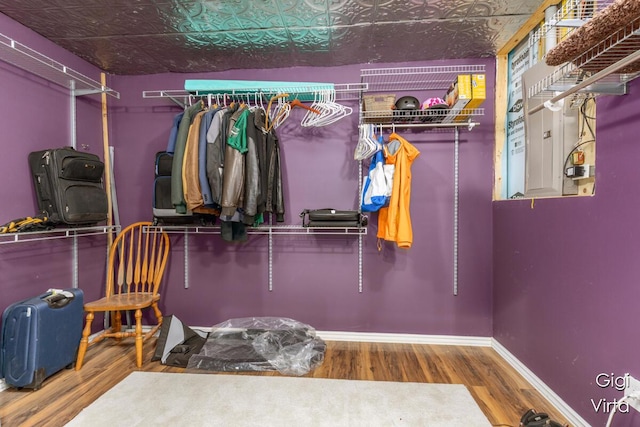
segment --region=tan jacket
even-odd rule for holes
[[[195,116],[189,129],[183,159],[182,176],[184,197],[187,209],[192,211],[196,208],[203,205],[202,195],[200,186],[198,168],[199,168],[198,157],[198,150],[200,127],[201,121],[205,111],[200,111]]]

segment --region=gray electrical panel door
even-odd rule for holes
[[[533,97],[529,97],[529,88],[553,73],[554,68],[538,62],[523,74],[522,81],[524,102],[525,136],[525,197],[547,197],[577,194],[577,186],[574,181],[564,175],[566,158],[578,140],[578,109],[571,108],[569,99],[563,100],[560,111],[552,111],[546,107],[533,114],[529,114],[530,110],[555,96],[553,92],[542,92]]]

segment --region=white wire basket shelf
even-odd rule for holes
[[[86,227],[64,228],[55,228],[50,230],[30,232],[24,232],[0,234],[0,245],[12,243],[40,241],[85,236],[102,235],[113,232],[118,232],[121,228],[118,226],[90,226]]]
[[[406,67],[392,68],[365,69],[361,70],[361,82],[367,84],[369,92],[396,91],[435,90],[447,90],[455,80],[459,74],[478,74],[485,73],[485,65],[454,65],[449,66]]]
[[[430,123],[463,122],[470,117],[484,116],[484,108],[478,108],[476,109],[436,109],[428,110],[391,110],[363,111],[362,116],[365,123]]]
[[[99,93],[103,93],[119,99],[121,94],[84,75],[38,52],[0,33],[0,60],[4,61],[38,76],[48,81],[69,89],[73,89],[76,95],[85,95]]]
[[[329,235],[363,235],[367,234],[367,227],[306,227],[299,225],[264,225],[256,227],[246,227],[247,234],[254,235]],[[184,234],[184,233],[193,234],[220,234],[221,230],[220,226],[162,225],[157,225],[148,227],[149,230],[157,230],[169,233]]]
[[[626,73],[624,68],[632,62],[628,59],[635,56],[640,49],[640,17],[629,23],[594,46],[570,61],[560,66],[539,82],[531,86],[528,94],[530,98],[545,96],[550,92],[565,92],[600,95],[623,95],[627,93],[627,83],[639,76],[639,72]],[[552,19],[539,28],[530,38],[529,47],[535,50],[546,52],[546,44],[559,42],[566,39],[574,30],[587,22],[600,11],[611,4],[613,0],[595,2],[589,1],[571,0],[558,10]]]
[[[264,91],[257,87],[249,93],[246,88],[236,91],[232,89],[223,91],[217,95],[225,95],[231,98],[235,96],[244,97],[248,97],[251,103],[256,102],[259,96],[263,95],[267,98],[278,94],[284,90],[294,99],[298,96],[305,95],[306,100],[312,101],[314,93],[328,90],[325,87],[301,86],[292,87],[286,88],[282,88],[278,91]],[[165,90],[147,90],[142,93],[143,98],[147,99],[158,98],[167,98],[171,100],[182,107],[188,105],[191,100],[209,97],[213,93],[209,91]],[[346,83],[342,84],[332,84],[335,95],[335,101],[358,101],[361,92],[367,91],[367,84],[359,83]]]

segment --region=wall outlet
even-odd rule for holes
[[[624,392],[624,396],[628,396],[634,393],[638,396],[640,396],[640,381],[628,374],[626,374],[625,388]],[[630,398],[626,401],[629,405],[638,411],[640,411],[640,397],[635,398]]]

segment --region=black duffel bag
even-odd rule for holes
[[[327,209],[305,209],[300,214],[301,219],[302,217],[304,227],[363,227],[367,225],[368,221],[368,217],[357,211],[353,210],[340,210],[325,208]]]

